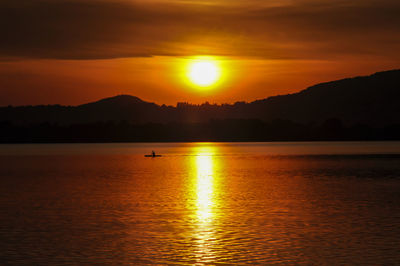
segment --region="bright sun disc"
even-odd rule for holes
[[[206,87],[214,84],[218,79],[220,74],[219,67],[213,62],[209,60],[200,60],[192,63],[190,66],[188,75],[192,83],[194,83],[194,84],[202,87]]]

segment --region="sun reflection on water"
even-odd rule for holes
[[[199,221],[205,222],[209,222],[212,218],[213,196],[213,162],[212,155],[202,153],[198,155],[196,159],[197,175],[197,184],[196,188],[197,196],[197,217]]]
[[[213,249],[213,243],[214,235],[213,231],[215,219],[216,200],[215,165],[214,157],[216,149],[215,147],[207,146],[199,146],[194,148],[196,173],[194,185],[195,185],[196,201],[196,216],[195,237],[196,255],[198,262],[203,263],[209,261],[209,262],[214,258]]]

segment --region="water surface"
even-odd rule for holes
[[[261,264],[273,263],[300,264],[396,264],[400,258],[400,142],[316,142],[312,143],[213,143],[121,144],[62,144],[0,145],[0,260],[5,264],[58,264],[103,264],[110,265],[133,264]],[[162,154],[162,158],[146,158],[142,156],[152,150]]]

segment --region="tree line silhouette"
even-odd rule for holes
[[[400,140],[400,106],[398,102],[400,95],[400,70],[392,70],[367,76],[346,79],[319,84],[293,94],[275,96],[251,102],[237,102],[233,104],[214,104],[206,103],[198,105],[179,103],[175,106],[158,105],[129,95],[120,95],[77,106],[46,105],[34,106],[0,107],[0,142],[81,142],[164,141],[291,141],[314,140]]]
[[[400,124],[397,124],[376,128],[360,124],[345,127],[339,119],[329,119],[321,124],[301,124],[286,120],[276,120],[269,122],[253,119],[227,119],[223,120],[212,120],[201,123],[185,123],[175,122],[162,124],[162,123],[133,124],[126,121],[113,121],[81,124],[63,125],[47,123],[28,125],[15,125],[9,122],[0,122],[0,142],[5,143],[77,143],[86,142],[90,143],[107,142],[184,142],[207,141],[230,141],[234,142],[241,141],[323,141],[372,140],[400,140]]]

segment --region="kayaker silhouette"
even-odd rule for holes
[[[156,157],[156,155],[153,149],[152,154],[153,155],[151,156]]]

